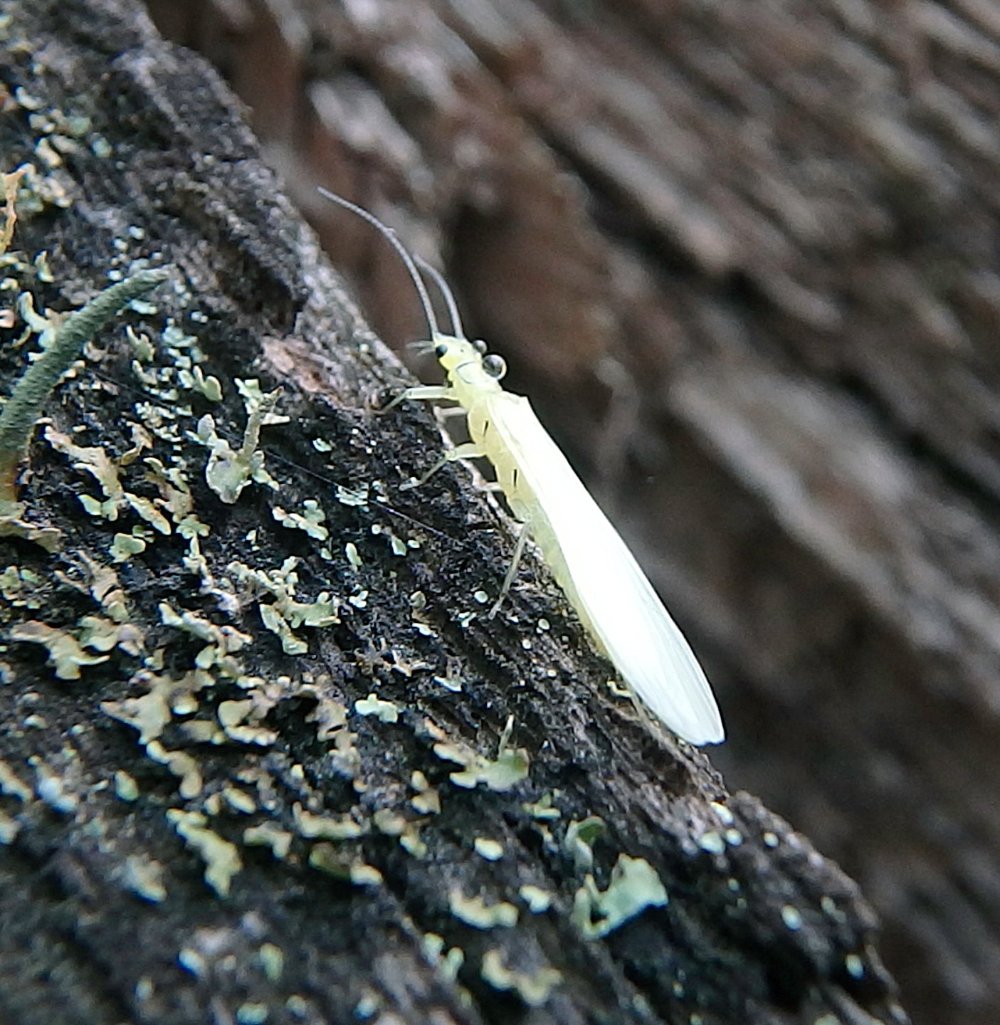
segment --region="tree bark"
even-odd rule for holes
[[[3,170],[35,160],[14,245],[30,258],[48,249],[51,276],[26,259],[5,269],[41,308],[68,310],[145,264],[175,267],[172,283],[99,336],[50,402],[20,489],[28,520],[63,531],[58,552],[5,538],[2,718],[0,1008],[6,1021],[648,1021],[725,1023],[905,1021],[875,946],[875,920],[853,883],[750,795],[728,792],[704,755],[647,728],[605,685],[608,674],[542,567],[530,559],[504,616],[488,621],[475,592],[495,593],[511,551],[507,519],[455,466],[418,491],[397,490],[441,448],[433,418],[412,406],[378,418],[370,406],[409,380],[364,323],[260,156],[225,87],[197,57],[160,41],[137,5],[105,0],[5,4]],[[384,211],[383,194],[406,196],[435,229],[472,324],[511,358],[569,450],[603,473],[603,493],[634,496],[622,519],[715,668],[732,739],[718,761],[772,795],[865,878],[889,915],[895,953],[914,952],[924,1010],[963,994],[966,1021],[990,1019],[989,922],[968,928],[957,900],[988,891],[996,810],[983,800],[996,676],[987,596],[997,580],[986,416],[996,289],[984,253],[995,212],[981,190],[989,148],[969,110],[977,78],[938,85],[923,61],[929,32],[947,57],[954,26],[924,13],[899,60],[931,133],[935,108],[968,167],[901,132],[902,114],[817,106],[809,76],[861,57],[846,43],[828,52],[820,21],[736,25],[686,8],[546,13],[535,7],[286,4],[155,5],[167,29],[211,52],[248,102],[270,158],[315,215],[315,181]],[[743,103],[760,126],[777,90],[796,113],[840,123],[841,151],[824,158],[802,124],[797,185],[759,137],[737,135]],[[627,858],[651,865],[669,897],[602,935],[594,890],[649,895],[614,883]],[[386,334],[402,335],[410,285],[381,254],[367,298]],[[237,458],[255,396],[236,380],[282,389],[253,480]],[[330,248],[356,269],[385,246],[364,227],[332,216],[318,225]],[[739,30],[745,61],[713,57],[703,38]],[[24,350],[5,346],[6,394],[25,366]],[[973,758],[943,757],[942,720]],[[776,86],[750,58],[788,63]],[[970,58],[986,81],[993,71],[983,42]],[[707,85],[735,105],[724,119],[708,101]],[[840,189],[863,166],[858,203]],[[645,130],[667,110],[672,136]],[[21,336],[21,308],[4,338]]]
[[[994,866],[1000,863],[997,736],[1000,563],[997,443],[1000,287],[996,260],[1000,31],[993,6],[975,0],[784,4],[451,2],[327,4],[244,2],[151,5],[167,31],[211,56],[246,102],[269,155],[341,264],[368,281],[364,307],[392,339],[421,330],[401,317],[406,281],[368,229],[316,207],[312,187],[319,181],[383,212],[428,259],[445,261],[468,323],[508,358],[515,379],[606,501],[707,661],[722,700],[731,740],[712,760],[815,838],[859,880],[886,924],[882,947],[917,1023],[990,1025],[1000,1018],[1000,931]]]

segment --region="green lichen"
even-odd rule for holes
[[[496,861],[503,857],[504,851],[502,844],[495,840],[482,837],[476,837],[473,842],[474,851],[487,861]]]
[[[48,652],[48,663],[54,667],[56,677],[63,680],[76,680],[81,678],[83,667],[99,664],[107,661],[109,656],[88,654],[75,636],[65,631],[36,620],[31,620],[11,626],[10,635],[12,640],[42,645]]]
[[[549,999],[554,989],[563,979],[559,971],[549,966],[543,966],[530,973],[511,970],[505,963],[503,952],[498,948],[490,948],[483,956],[480,975],[482,979],[499,991],[514,991],[527,1006],[534,1008],[542,1007]]]
[[[370,693],[366,699],[359,699],[355,702],[354,709],[357,714],[365,717],[374,716],[384,723],[396,723],[399,718],[399,707],[392,702],[381,699],[374,693]]]
[[[426,956],[430,963],[436,967],[440,975],[445,981],[453,983],[457,978],[459,972],[465,961],[465,952],[459,947],[452,947],[445,953],[445,940],[438,934],[429,932],[423,935],[423,948]]]
[[[452,773],[448,776],[454,784],[464,789],[473,789],[481,783],[491,790],[498,792],[508,791],[528,777],[530,761],[525,749],[504,748],[494,761],[476,752],[463,743],[446,741],[436,743],[433,748],[436,755],[443,760],[455,762],[465,767],[461,771]]]
[[[519,895],[533,914],[539,914],[548,910],[552,903],[553,897],[551,893],[533,884],[524,884],[518,890]]]
[[[441,802],[439,792],[431,786],[422,772],[415,770],[411,776],[411,787],[418,792],[410,801],[411,806],[418,812],[425,815],[433,815],[441,812]]]
[[[0,793],[14,798],[24,803],[30,801],[33,796],[32,788],[21,780],[7,762],[0,758]]]
[[[269,594],[274,598],[273,603],[258,605],[264,626],[279,637],[284,652],[291,655],[306,654],[309,645],[293,631],[302,627],[317,629],[340,623],[338,613],[339,603],[324,591],[312,602],[299,601],[296,597],[298,557],[288,557],[278,569],[260,570],[239,562],[230,563],[227,569],[241,586],[254,596]]]
[[[228,806],[234,811],[240,814],[247,815],[254,813],[257,809],[257,805],[253,797],[241,789],[234,787],[226,787],[222,792],[222,796]]]
[[[301,804],[297,803],[293,807],[293,814],[297,830],[304,838],[321,838],[340,841],[354,839],[363,835],[365,831],[363,827],[348,816],[339,817],[316,815],[304,809]]]
[[[140,536],[118,532],[114,535],[112,543],[108,551],[114,563],[119,564],[127,562],[134,556],[143,553],[147,547],[146,541]]]
[[[159,609],[161,620],[164,625],[178,629],[207,644],[195,657],[195,665],[201,669],[208,669],[214,666],[225,668],[227,658],[253,642],[252,637],[228,625],[217,625],[198,613],[186,611],[178,613],[167,602],[160,602]]]
[[[329,529],[322,524],[326,518],[325,512],[315,499],[308,499],[303,502],[303,513],[286,512],[283,508],[276,506],[272,508],[272,514],[275,520],[287,528],[300,530],[316,540],[323,541],[329,539]]]
[[[586,938],[595,939],[604,937],[649,907],[660,907],[668,904],[668,895],[655,869],[644,859],[621,854],[612,870],[609,886],[605,891],[600,891],[591,875],[587,875],[583,886],[575,894],[572,916],[574,922]]]
[[[126,887],[144,900],[153,903],[159,903],[166,899],[167,891],[163,881],[164,871],[163,865],[154,859],[132,855],[127,858],[124,869],[123,880]]]
[[[290,851],[293,834],[280,828],[275,823],[265,822],[258,825],[249,827],[244,830],[242,835],[243,843],[248,846],[266,846],[270,848],[274,857],[278,860],[284,860]]]
[[[204,877],[207,884],[221,897],[228,896],[233,878],[243,868],[237,847],[207,827],[207,819],[202,813],[169,808],[166,814],[168,820],[187,845],[198,853],[205,863]]]
[[[247,1001],[242,1004],[237,1008],[235,1016],[238,1025],[264,1025],[268,1017],[269,1011],[267,1005],[263,1003]]]
[[[481,896],[466,897],[457,889],[452,889],[449,893],[449,907],[452,914],[461,921],[478,929],[487,930],[496,927],[511,927],[517,924],[519,910],[513,905],[502,900],[489,906]]]
[[[140,735],[139,742],[144,745],[159,737],[172,718],[172,713],[163,690],[155,689],[149,693],[136,697],[126,698],[120,701],[106,701],[101,704],[102,711],[113,718],[138,730]]]
[[[243,398],[248,417],[241,447],[235,451],[226,439],[217,434],[213,417],[207,414],[198,421],[196,439],[210,450],[205,470],[205,481],[224,503],[233,505],[250,482],[264,485],[277,492],[279,485],[266,470],[264,452],[258,449],[261,430],[264,426],[285,423],[289,419],[272,413],[281,394],[277,390],[267,394],[262,394],[256,380],[245,381],[237,380],[236,384]]]
[[[0,845],[10,845],[16,840],[21,828],[20,823],[3,812],[0,812]]]
[[[272,943],[263,943],[259,949],[258,954],[258,959],[268,980],[272,983],[277,983],[283,975],[285,958],[284,953],[280,947]]]
[[[309,855],[308,862],[311,867],[357,886],[378,886],[384,881],[379,869],[365,863],[357,857],[352,857],[328,842],[322,842],[313,846]]]
[[[126,802],[133,802],[137,800],[140,793],[138,784],[132,775],[124,770],[116,770],[114,777],[114,785],[116,796],[120,799]]]
[[[557,794],[546,793],[536,802],[523,802],[522,807],[527,814],[537,821],[552,821],[560,818],[561,814],[558,808],[553,804]]]
[[[146,753],[153,760],[166,766],[170,772],[180,780],[178,791],[182,798],[192,799],[202,794],[203,782],[199,764],[195,758],[186,752],[166,749],[157,741],[153,740],[146,745]]]
[[[572,860],[576,872],[580,873],[591,870],[593,866],[593,846],[597,839],[606,832],[606,826],[602,819],[596,816],[592,816],[579,822],[571,821],[567,828],[563,841],[563,851]]]

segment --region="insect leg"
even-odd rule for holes
[[[476,442],[466,442],[447,451],[431,469],[418,479],[407,482],[400,486],[400,490],[409,490],[421,486],[448,463],[462,459],[481,457],[485,454]]]
[[[497,599],[489,610],[487,618],[492,619],[499,610],[505,597],[508,593],[515,577],[528,537],[528,531],[527,524],[520,524],[518,535],[511,563],[503,582]]]
[[[415,386],[405,389],[384,407],[377,411],[377,415],[385,414],[404,401],[410,400],[421,401],[456,401],[451,388],[444,385],[438,386]]]

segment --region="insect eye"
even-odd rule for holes
[[[501,379],[505,374],[507,369],[505,361],[501,356],[495,354],[491,354],[484,357],[482,361],[482,366],[485,373],[490,377],[497,380]]]
[[[448,345],[444,343],[440,343],[436,345],[434,350],[436,357],[441,358],[445,356],[448,351]]]
[[[481,340],[476,340],[471,342],[474,349],[481,355],[485,355],[487,351],[487,347],[485,341]]]

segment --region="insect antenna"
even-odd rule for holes
[[[430,331],[432,339],[440,334],[437,322],[426,286],[418,271],[412,256],[398,238],[394,231],[367,210],[319,185],[316,190],[326,199],[356,214],[373,226],[386,238],[401,258],[416,288]],[[454,302],[445,285],[446,301],[450,298]]]
[[[465,338],[464,332],[456,301],[451,289],[442,274],[434,267],[417,255],[414,259],[420,270],[428,274],[436,284],[445,302],[451,323],[452,335],[457,338]]]

